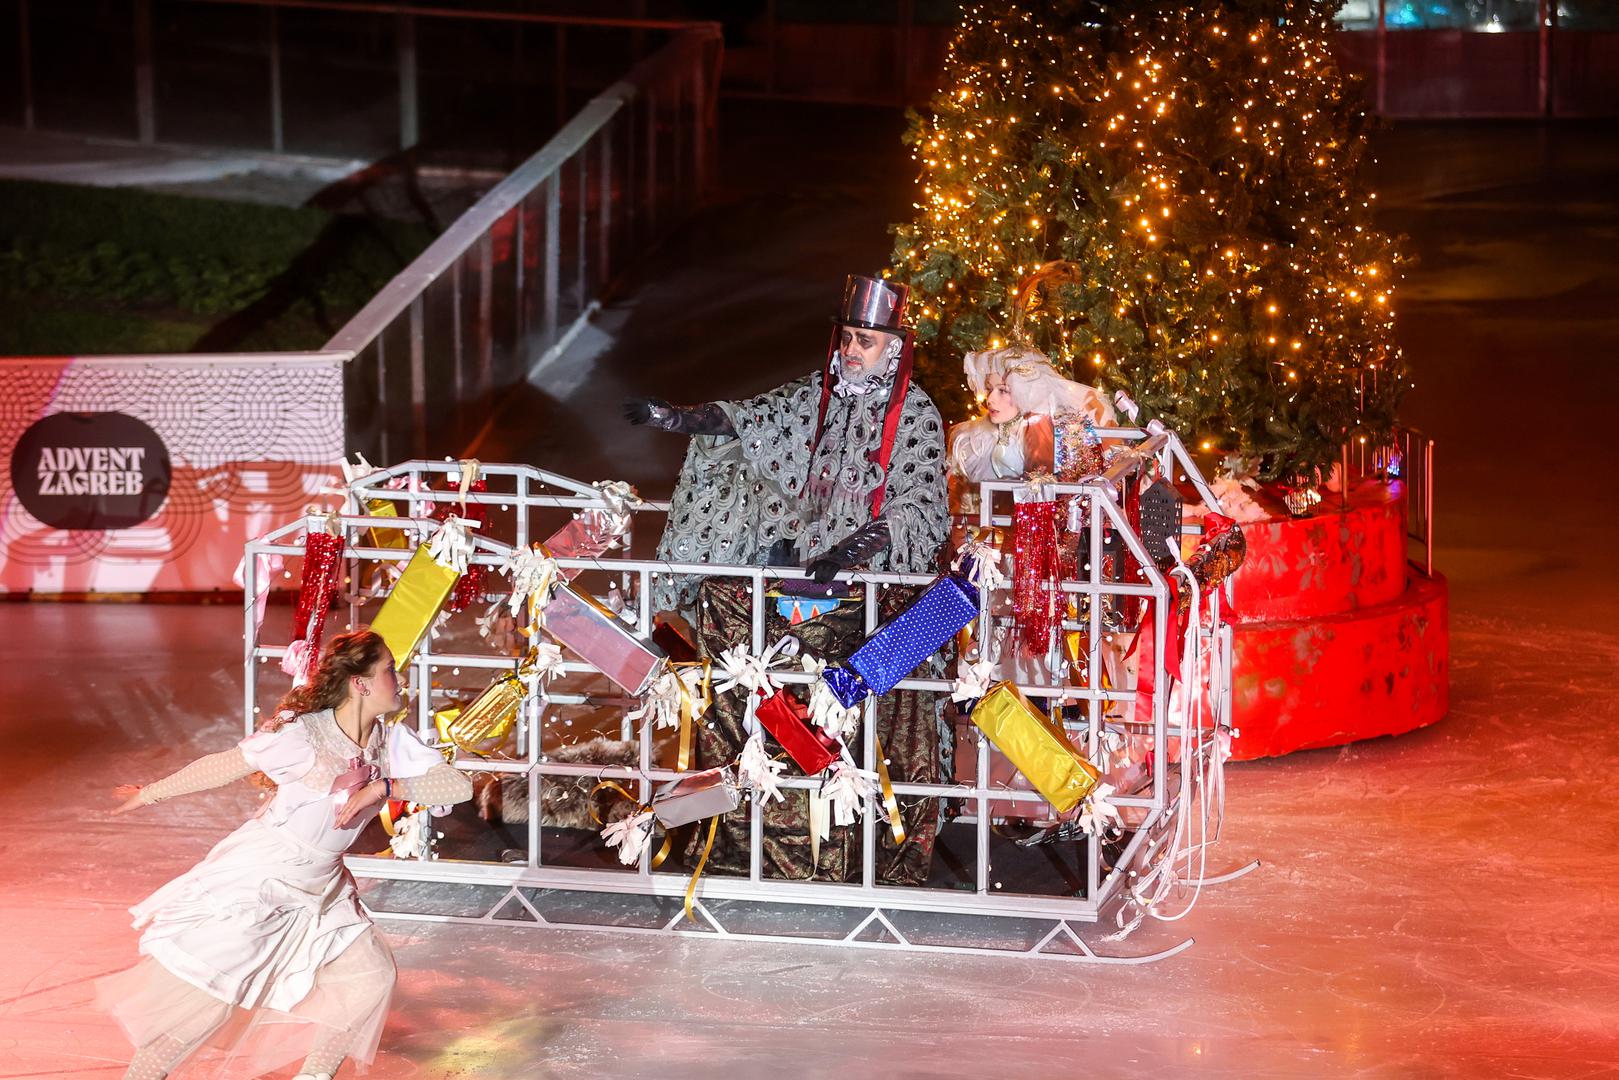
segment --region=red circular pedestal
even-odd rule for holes
[[[1410,570],[1406,557],[1404,484],[1358,484],[1341,508],[1331,494],[1317,513],[1303,519],[1275,519],[1243,524],[1249,554],[1233,581],[1234,608],[1233,721],[1242,734],[1234,743],[1235,757],[1246,760],[1408,731],[1440,719],[1448,709],[1448,589],[1443,576],[1426,577]]]

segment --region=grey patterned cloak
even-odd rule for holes
[[[817,372],[751,399],[717,403],[730,419],[737,436],[692,436],[657,553],[660,560],[762,566],[774,542],[783,538],[795,541],[800,562],[822,553],[871,520],[871,495],[884,477],[876,460],[893,375],[873,379],[866,393],[831,396],[821,440],[814,442],[823,375]],[[880,515],[888,521],[892,543],[872,560],[870,569],[928,573],[949,530],[945,474],[944,424],[930,397],[913,383],[907,389],[893,447]],[[654,585],[653,609],[690,613],[698,581],[691,577],[660,578]]]

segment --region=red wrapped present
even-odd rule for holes
[[[808,709],[785,690],[777,688],[768,698],[762,695],[754,713],[760,723],[776,740],[807,776],[819,773],[842,755],[842,743],[808,720]]]

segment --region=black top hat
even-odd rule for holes
[[[858,327],[896,334],[903,334],[907,331],[902,322],[909,291],[907,286],[861,275],[848,275],[839,313],[834,321],[841,325]]]

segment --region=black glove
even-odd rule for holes
[[[622,414],[629,423],[639,426],[648,424],[652,419],[654,405],[661,405],[667,408],[669,403],[653,398],[631,398],[624,401],[622,405]]]
[[[823,557],[812,562],[805,568],[815,582],[821,585],[830,584],[836,575],[847,568],[841,565],[838,560],[828,557]]]
[[[622,408],[623,415],[631,424],[651,426],[660,430],[687,435],[734,436],[735,432],[727,415],[717,404],[711,403],[695,406],[675,406],[658,398],[631,398],[624,402]]]
[[[836,574],[867,563],[877,554],[886,549],[891,544],[891,535],[886,520],[878,518],[852,533],[830,549],[810,561],[804,568],[817,583],[824,585],[832,581]]]

